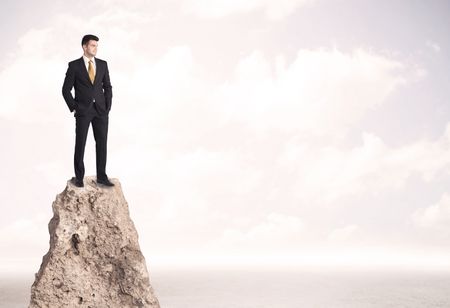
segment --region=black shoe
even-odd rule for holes
[[[97,179],[97,183],[100,184],[107,186],[113,186],[116,185],[108,180],[110,179]]]
[[[75,178],[77,177],[72,177],[71,182],[73,184],[78,187],[84,187],[84,185],[83,180],[79,180]]]

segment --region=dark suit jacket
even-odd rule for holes
[[[95,57],[96,71],[95,77],[93,85],[91,82],[82,56],[80,59],[69,62],[62,90],[63,97],[71,112],[75,110],[75,116],[86,114],[89,109],[94,108],[93,104],[97,104],[97,110],[103,115],[108,114],[111,108],[112,100],[112,86],[111,86],[107,62]],[[73,97],[71,91],[73,86],[75,90],[75,98]]]

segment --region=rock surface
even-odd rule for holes
[[[117,179],[110,179],[116,186],[110,187],[97,185],[95,176],[86,176],[84,180],[84,187],[76,187],[69,180],[63,192],[57,195],[52,205],[54,216],[49,222],[50,246],[48,253],[43,257],[42,263],[31,288],[31,297],[29,308],[89,307],[93,308],[160,307],[150,283],[145,260],[138,243],[138,235],[129,214],[128,205],[124,197],[120,183]]]

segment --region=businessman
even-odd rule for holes
[[[112,88],[110,80],[107,62],[96,57],[99,38],[94,35],[88,34],[83,37],[81,43],[83,50],[83,56],[76,60],[69,62],[62,89],[62,93],[65,101],[71,112],[75,111],[74,116],[76,120],[76,135],[74,161],[75,176],[70,181],[79,188],[84,186],[83,180],[85,172],[83,158],[89,126],[92,122],[93,133],[96,144],[96,161],[97,183],[102,185],[111,186],[115,186],[108,178],[106,172],[108,122],[112,101]],[[73,87],[75,90],[75,98],[71,92]]]

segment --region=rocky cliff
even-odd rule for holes
[[[84,178],[85,187],[79,188],[69,182],[63,192],[57,195],[52,205],[54,216],[49,222],[50,246],[48,253],[43,257],[42,263],[31,288],[31,297],[29,308],[88,307],[94,308],[159,307],[159,303],[150,284],[146,263],[138,242],[138,235],[129,214],[128,205],[124,197],[120,183],[117,179],[109,179],[116,185],[112,187],[97,186],[95,177],[89,176]]]

